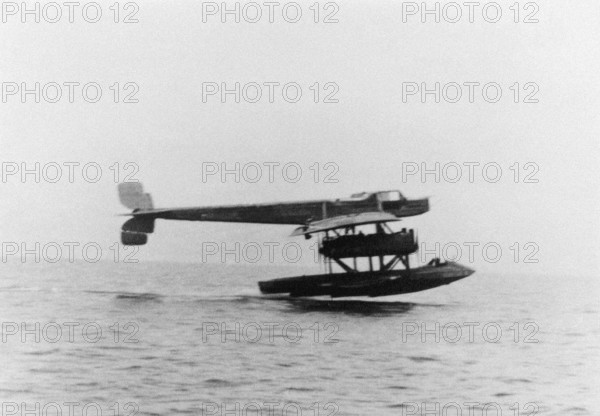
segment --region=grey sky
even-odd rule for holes
[[[599,10],[597,2],[539,2],[538,23],[514,23],[511,2],[500,2],[504,14],[496,24],[486,22],[477,11],[471,24],[465,15],[459,23],[420,23],[418,14],[402,22],[402,2],[339,1],[338,23],[314,23],[309,2],[300,3],[304,14],[300,22],[292,25],[275,14],[276,23],[222,23],[217,15],[203,20],[201,2],[139,2],[138,24],[114,23],[109,1],[102,4],[103,20],[92,25],[76,14],[74,23],[21,23],[17,14],[0,25],[0,76],[2,83],[98,82],[103,90],[102,100],[92,105],[76,95],[75,102],[22,102],[17,94],[0,103],[0,140],[2,163],[97,162],[104,170],[99,183],[87,183],[77,176],[75,182],[21,183],[18,174],[1,183],[2,242],[97,241],[105,248],[118,239],[120,222],[113,214],[127,211],[119,205],[110,165],[132,162],[140,167],[136,176],[153,195],[156,206],[201,205],[344,197],[363,190],[399,189],[409,197],[432,196],[432,212],[404,223],[418,228],[421,241],[498,242],[506,252],[499,264],[475,263],[480,270],[543,273],[592,273],[598,271],[598,206]],[[157,232],[140,252],[140,258],[196,261],[202,241],[285,241],[293,227],[159,222]],[[222,182],[214,177],[202,183],[201,163],[296,162],[303,168],[302,180],[290,184],[277,175],[274,183]],[[304,96],[294,105],[276,95],[275,102],[220,102],[218,95],[202,100],[202,83],[297,82]],[[458,183],[422,181],[416,175],[402,183],[402,163],[428,163],[498,163],[504,172],[497,184],[485,181],[477,169],[474,184],[463,177]],[[421,103],[418,94],[403,101],[403,82],[435,84],[475,82],[500,84],[504,96],[496,103],[486,103],[478,89],[473,104],[464,95],[459,102]],[[514,242],[539,244],[538,264],[513,263],[509,248]],[[314,183],[309,167],[316,163],[335,162],[339,183]],[[123,100],[125,82],[138,84],[137,103],[114,103],[110,86],[119,81]],[[310,86],[319,81],[323,100],[325,82],[336,83],[338,103],[314,103]],[[522,183],[527,161],[538,165],[537,183]],[[537,84],[536,103],[523,103],[528,81]],[[513,163],[521,164],[519,183],[513,181]],[[518,81],[521,101],[515,104],[512,87]],[[520,20],[528,13],[521,9]]]

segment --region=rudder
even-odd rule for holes
[[[135,211],[138,210],[146,210],[153,209],[153,205],[151,195],[143,192],[143,185],[138,182],[125,182],[118,185],[118,190],[120,201],[123,205]]]

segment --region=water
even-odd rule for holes
[[[54,402],[68,415],[65,402],[79,402],[73,414],[96,414],[92,404],[106,414],[217,414],[268,414],[269,402],[274,414],[400,415],[419,414],[468,414],[499,414],[598,415],[600,322],[597,277],[561,276],[509,276],[478,273],[454,284],[416,294],[374,299],[343,300],[270,298],[259,295],[257,280],[304,273],[297,268],[227,265],[150,263],[130,265],[106,263],[22,264],[3,264],[0,288],[0,313],[4,334],[0,349],[0,393],[5,412],[40,406],[38,414],[57,414],[47,406]],[[22,332],[22,321],[31,332]]]

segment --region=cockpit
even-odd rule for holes
[[[380,192],[377,192],[377,196],[378,200],[382,202],[393,201],[400,201],[405,199],[403,195],[398,191],[384,191]]]
[[[362,192],[353,194],[348,198],[346,198],[341,200],[352,201],[356,201],[365,200],[372,196],[374,194],[366,192],[365,192]]]
[[[349,201],[347,202],[365,200],[375,197],[377,201],[384,202],[391,202],[404,201],[406,198],[398,191],[381,191],[377,192],[364,192],[352,194],[349,198],[342,199],[338,199],[338,201]]]
[[[379,201],[401,201],[406,199],[399,191],[381,191],[373,193],[368,192],[364,192],[352,194],[347,200],[364,200],[375,195]]]

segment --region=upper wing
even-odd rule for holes
[[[291,236],[295,236],[304,235],[352,226],[362,225],[366,224],[387,222],[394,221],[399,221],[401,220],[392,214],[377,211],[379,212],[370,212],[346,215],[333,217],[313,222],[295,229]]]

